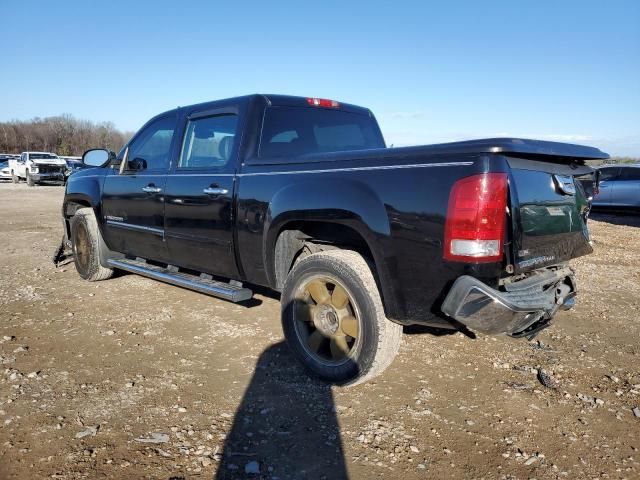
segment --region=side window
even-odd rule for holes
[[[617,179],[619,168],[609,167],[608,168],[604,168],[600,169],[600,181],[604,181],[613,180]]]
[[[640,168],[632,167],[623,167],[620,171],[620,180],[629,180],[636,181],[640,180]]]
[[[237,115],[231,114],[189,120],[186,128],[178,168],[217,168],[225,166],[231,158],[233,151],[238,119]]]
[[[169,165],[171,142],[174,134],[176,121],[175,116],[159,118],[146,127],[133,141],[129,146],[128,161],[138,160],[144,162],[147,170],[154,170],[167,169]]]

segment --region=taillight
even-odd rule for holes
[[[507,175],[503,173],[486,173],[463,178],[455,183],[450,194],[445,229],[444,257],[446,260],[473,263],[500,261],[502,259],[506,217],[507,187]]]
[[[339,108],[340,104],[336,101],[334,100],[315,98],[307,98],[307,103],[312,106],[317,106],[331,108]]]

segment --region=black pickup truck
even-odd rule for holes
[[[84,153],[83,162],[96,168],[76,172],[68,181],[62,211],[66,235],[71,243],[79,276],[90,281],[108,279],[117,268],[236,302],[250,300],[255,285],[281,292],[282,324],[287,342],[308,370],[326,380],[342,384],[356,383],[372,377],[390,364],[399,348],[403,325],[416,324],[530,338],[550,324],[557,311],[572,307],[577,287],[568,261],[591,252],[587,220],[590,204],[584,187],[596,179],[584,160],[608,158],[601,150],[582,146],[513,138],[477,140],[426,146],[387,148],[374,116],[368,109],[324,99],[271,95],[253,95],[178,108],[159,115],[144,125],[119,154],[98,148]]]

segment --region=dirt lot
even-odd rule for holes
[[[63,188],[0,184],[0,241],[4,247],[0,268],[0,470],[0,478],[407,478],[640,478],[640,409],[640,356],[640,223],[637,218],[604,216],[591,223],[596,253],[575,262],[581,291],[576,309],[559,315],[557,324],[532,342],[411,330],[392,368],[373,382],[348,389],[333,388],[307,379],[282,343],[277,298],[258,294],[251,306],[236,305],[132,275],[122,275],[101,283],[86,283],[78,277],[72,263],[56,269],[49,259],[61,234],[59,212]],[[546,372],[547,388],[538,378],[539,370]]]

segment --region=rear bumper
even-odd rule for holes
[[[524,336],[532,334],[548,325],[559,309],[567,310],[573,307],[576,288],[573,271],[568,266],[555,270],[544,270],[524,280],[505,285],[505,291],[499,291],[490,287],[473,277],[464,275],[457,279],[443,302],[442,311],[449,316],[473,330],[488,334],[505,334],[513,336]]]

